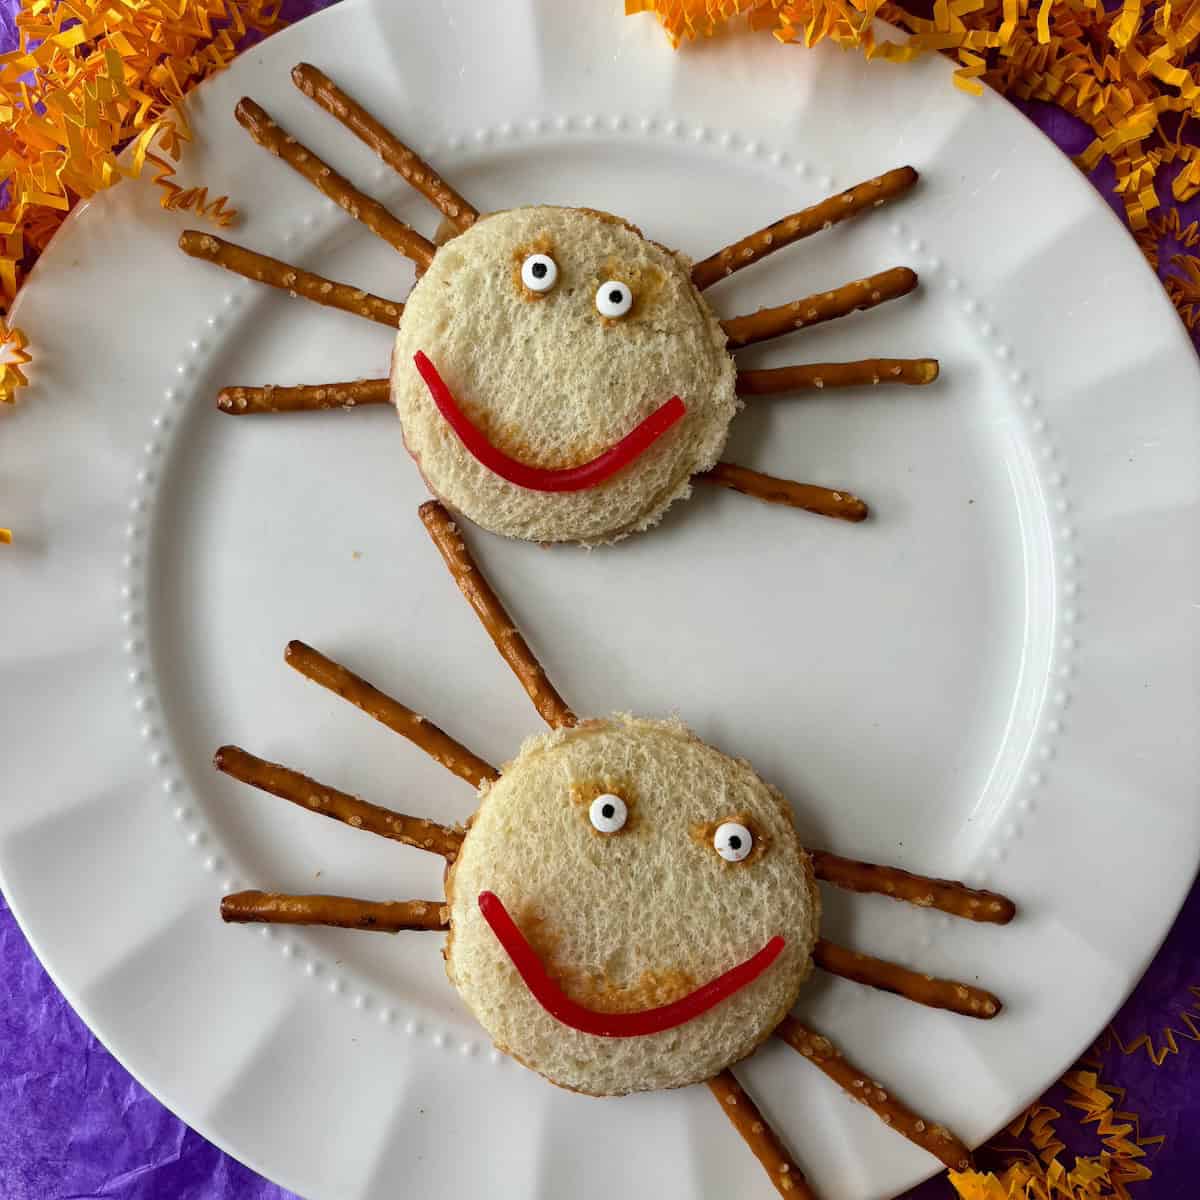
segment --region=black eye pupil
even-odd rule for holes
[[[604,819],[612,819],[615,814],[615,808],[611,803],[607,803],[602,806],[601,812]]]
[[[613,289],[609,294],[609,301],[615,305],[619,305],[624,299],[623,293],[618,289]]]
[[[537,261],[531,265],[531,273],[535,278],[540,279],[544,278],[548,271],[548,267],[546,263],[542,261]]]
[[[742,838],[738,835],[731,835],[728,841],[729,848],[735,851],[740,850],[742,846]]]

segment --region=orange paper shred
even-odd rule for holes
[[[1162,244],[1173,242],[1182,249],[1190,249],[1200,243],[1200,221],[1194,221],[1184,227],[1178,209],[1171,208],[1151,218],[1146,227],[1135,235],[1137,243],[1153,269],[1157,272],[1160,267]]]
[[[1143,1050],[1154,1067],[1161,1067],[1168,1058],[1181,1053],[1181,1043],[1200,1043],[1200,986],[1190,985],[1187,990],[1190,999],[1187,1007],[1178,1012],[1174,1023],[1162,1028],[1157,1037],[1147,1032],[1128,1042],[1123,1040],[1111,1024],[1089,1053],[1102,1056],[1114,1043],[1126,1057]]]
[[[1056,1126],[1064,1114],[1040,1101],[1020,1115],[1005,1132],[1023,1144],[999,1152],[1009,1161],[999,1172],[983,1171],[949,1172],[949,1179],[960,1200],[1130,1200],[1129,1185],[1150,1179],[1153,1173],[1145,1163],[1148,1148],[1162,1144],[1163,1136],[1143,1137],[1137,1115],[1116,1108],[1125,1099],[1122,1089],[1100,1082],[1097,1072],[1076,1067],[1060,1081],[1067,1092],[1066,1105],[1078,1111],[1081,1126],[1094,1126],[1099,1145],[1097,1155],[1077,1155],[1069,1168],[1061,1159],[1066,1148]]]
[[[26,349],[27,340],[23,332],[15,327],[11,328],[0,317],[0,403],[13,404],[15,400],[16,389],[27,385],[28,381],[22,369],[31,362],[31,357]]]
[[[229,63],[247,33],[265,33],[279,26],[279,0],[24,0],[16,18],[20,47],[0,57],[0,174],[7,188],[0,211],[0,311],[8,311],[30,257],[42,248],[75,203],[120,180],[150,170],[167,209],[187,210],[225,226],[236,216],[225,196],[211,198],[204,187],[182,187],[174,178],[177,162],[191,134],[179,103],[188,90]],[[5,380],[11,400],[12,368]]]
[[[1176,271],[1167,274],[1164,281],[1168,294],[1189,331],[1195,331],[1200,325],[1200,256],[1176,254],[1169,260]],[[1184,1019],[1194,1037],[1196,1028],[1194,1019],[1185,1015]]]

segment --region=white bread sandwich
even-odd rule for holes
[[[497,1046],[558,1085],[594,1095],[613,1095],[701,1083],[752,1052],[790,1011],[810,970],[821,908],[811,864],[795,831],[790,806],[750,768],[703,743],[678,723],[619,717],[585,722],[531,738],[485,793],[445,884],[451,927],[446,956],[449,978]],[[783,939],[781,950],[767,969],[704,1014],[638,1037],[598,1037],[551,1014],[528,986],[477,900],[484,891],[498,896],[558,988],[572,1001],[599,1014],[635,1014],[679,1001]]]
[[[488,215],[441,248],[407,300],[393,355],[391,393],[407,446],[431,490],[451,508],[496,533],[536,541],[607,542],[654,524],[672,502],[689,494],[693,477],[715,466],[740,403],[735,392],[735,369],[719,322],[690,280],[690,262],[660,247],[617,218],[589,210],[535,207]],[[560,488],[564,472],[591,463],[664,408],[676,396],[686,411],[631,462],[591,486]],[[478,456],[441,411],[416,361],[421,354],[497,457],[489,465]],[[546,473],[532,480],[508,467],[506,459]]]

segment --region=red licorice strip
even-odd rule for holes
[[[522,463],[496,448],[461,409],[430,359],[419,350],[414,356],[414,363],[427,385],[436,406],[470,453],[489,469],[509,482],[531,490],[550,492],[580,491],[597,486],[634,461],[686,414],[686,407],[678,395],[670,398],[609,449],[586,463],[574,467],[559,469],[539,468]]]
[[[479,908],[535,999],[556,1019],[572,1028],[600,1037],[633,1037],[663,1032],[698,1017],[754,980],[772,964],[785,947],[783,936],[774,936],[755,955],[680,999],[661,1006],[636,1012],[603,1012],[592,1010],[569,999],[550,977],[541,961],[512,919],[499,897],[487,890],[478,896]]]

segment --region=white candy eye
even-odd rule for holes
[[[747,858],[753,849],[753,836],[748,828],[738,822],[724,822],[716,830],[713,840],[714,847],[723,859],[729,862],[740,862]]]
[[[558,266],[548,254],[536,253],[527,257],[522,264],[521,273],[522,282],[527,289],[536,293],[544,293],[553,289],[558,277]]]
[[[629,812],[624,801],[618,796],[608,793],[597,796],[592,802],[589,809],[589,818],[594,828],[601,833],[610,834],[620,831],[626,823]]]
[[[603,283],[596,293],[595,301],[598,312],[606,318],[619,318],[625,316],[631,309],[633,302],[632,290],[623,282],[610,280]]]

